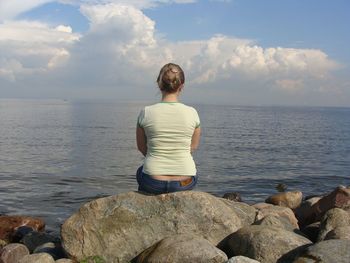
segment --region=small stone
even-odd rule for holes
[[[38,218],[29,217],[25,216],[0,216],[0,239],[7,240],[11,240],[11,238],[15,232],[19,227],[27,226],[32,228],[36,231],[43,231],[45,227],[45,225],[44,221]]]
[[[18,263],[55,263],[55,260],[49,254],[45,253],[40,253],[36,254],[28,255],[22,258]]]
[[[224,263],[228,261],[227,257],[224,252],[220,250],[213,245],[207,240],[203,238],[194,235],[186,234],[179,234],[181,235],[176,235],[165,238],[143,252],[138,257],[136,263],[156,263],[160,262],[183,263],[190,263],[194,262],[199,263]]]
[[[222,198],[237,202],[242,202],[242,199],[240,194],[236,192],[232,192],[228,193],[225,193]]]
[[[260,263],[260,262],[250,258],[242,256],[236,256],[231,258],[226,262],[229,263]]]
[[[24,244],[13,243],[6,246],[1,250],[0,261],[2,263],[18,263],[18,261],[24,257],[24,256],[29,255],[29,251],[26,246],[22,245]]]
[[[290,192],[284,192],[273,195],[267,198],[265,202],[268,203],[275,205],[277,205],[290,208],[293,209],[295,209],[300,206],[302,199],[302,192],[298,191],[292,191]]]
[[[32,253],[47,253],[51,255],[55,260],[66,257],[62,247],[59,244],[51,242],[49,242],[44,244],[43,244],[34,249],[34,252]]]

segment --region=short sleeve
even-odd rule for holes
[[[195,128],[199,128],[200,126],[201,125],[199,116],[196,110],[193,108],[194,112],[194,118],[195,124]]]
[[[141,128],[143,127],[143,122],[145,114],[145,109],[142,109],[139,114],[138,117],[137,122],[137,126]]]

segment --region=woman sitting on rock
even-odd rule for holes
[[[179,102],[179,96],[184,87],[185,78],[183,70],[176,64],[170,63],[163,66],[157,79],[158,86],[162,94],[162,100],[158,103],[146,107],[139,113],[136,134],[137,142],[137,146],[140,152],[145,156],[144,163],[137,171],[137,181],[139,185],[139,191],[155,194],[159,194],[193,189],[197,182],[196,167],[191,153],[198,148],[200,136],[200,121],[197,111],[191,107]]]

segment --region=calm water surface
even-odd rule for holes
[[[9,214],[23,214],[43,217],[47,223],[49,230],[57,231],[61,223],[84,203],[97,197],[137,190],[134,174],[136,169],[142,162],[142,156],[137,152],[135,142],[135,125],[138,113],[145,104],[135,103],[120,103],[76,102],[49,100],[0,100],[0,213]],[[254,202],[263,201],[268,195],[276,192],[275,187],[277,183],[285,183],[289,190],[302,190],[306,195],[324,193],[331,190],[339,184],[350,185],[350,108],[274,107],[253,107],[194,105],[197,109],[201,118],[203,132],[200,148],[194,155],[200,177],[197,190],[209,192],[219,196],[228,191],[240,192],[245,202]]]

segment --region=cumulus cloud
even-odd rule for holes
[[[28,75],[46,71],[56,67],[64,63],[69,56],[69,47],[81,37],[77,34],[74,34],[69,27],[61,25],[55,28],[51,28],[47,25],[39,22],[21,21],[13,21],[0,24],[0,81],[1,76],[12,81],[16,81],[16,77],[22,74]]]
[[[68,24],[51,27],[44,23],[27,21],[3,22],[0,26],[0,82],[12,83],[13,88],[19,83],[44,87],[48,83],[57,90],[71,89],[66,93],[78,97],[85,94],[112,96],[122,98],[126,97],[135,99],[150,98],[150,86],[154,86],[156,75],[161,65],[170,61],[181,64],[185,70],[188,79],[187,85],[192,87],[188,93],[195,98],[228,97],[236,92],[247,96],[253,91],[257,94],[268,94],[277,91],[296,94],[324,82],[339,65],[333,61],[322,50],[308,49],[297,49],[277,47],[264,48],[251,40],[219,35],[214,36],[208,40],[171,42],[158,36],[155,22],[144,14],[140,8],[160,3],[177,2],[185,3],[193,1],[116,1],[106,4],[91,4],[104,1],[86,1],[80,7],[80,11],[88,20],[90,24],[89,30],[83,35],[76,34]],[[64,1],[72,3],[78,1]]]

